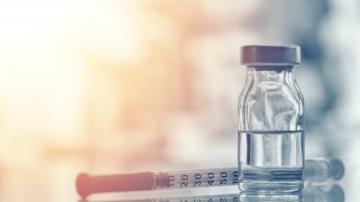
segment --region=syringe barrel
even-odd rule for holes
[[[238,185],[238,170],[235,168],[220,168],[218,169],[199,169],[189,170],[175,171],[161,172],[156,176],[163,176],[162,180],[158,180],[158,188],[175,189],[193,188],[204,187],[227,186],[232,185]],[[159,185],[162,184],[162,186]]]

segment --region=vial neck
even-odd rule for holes
[[[293,80],[293,75],[292,77],[293,71],[293,66],[271,66],[267,67],[248,67],[247,73],[248,71],[248,76],[252,78],[254,82],[258,83],[263,82],[279,82],[283,83],[292,82]]]

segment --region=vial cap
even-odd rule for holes
[[[280,66],[291,66],[296,64],[300,64],[301,60],[301,54],[299,45],[289,44],[291,45],[247,45],[241,47],[241,53],[240,57],[242,65],[251,66],[275,66],[273,65]]]

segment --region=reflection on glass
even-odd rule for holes
[[[187,195],[176,197],[171,197],[167,198],[165,197],[138,199],[103,200],[81,200],[78,202],[344,202],[345,197],[343,189],[340,186],[335,184],[336,185],[332,185],[312,186],[306,187],[301,195],[242,195],[238,193],[231,194],[217,195],[210,195],[188,196]]]

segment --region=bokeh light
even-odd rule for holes
[[[316,1],[291,2],[278,0],[272,2],[228,0],[224,1],[127,0],[117,1],[50,1],[36,0],[26,1],[16,0],[0,2],[0,200],[16,202],[31,201],[64,201],[78,199],[73,185],[78,172],[103,173],[231,166],[236,165],[237,98],[245,80],[244,69],[239,66],[239,46],[253,43],[297,43],[302,47],[303,63],[296,73],[306,101],[307,143],[306,148],[307,156],[339,156],[345,160],[347,172],[343,185],[347,196],[357,201],[355,181],[360,181],[360,163],[356,162],[359,138],[357,134],[360,114],[358,90],[359,65],[359,4],[355,1]]]

